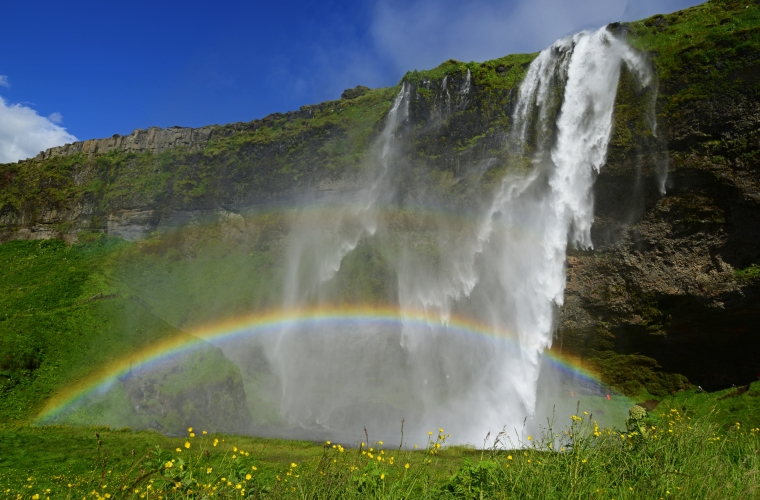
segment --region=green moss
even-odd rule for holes
[[[760,265],[756,264],[753,264],[743,269],[738,269],[734,271],[734,275],[738,278],[744,280],[752,280],[760,277]]]

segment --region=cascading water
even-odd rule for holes
[[[424,315],[426,321],[402,321],[400,328],[374,323],[318,330],[295,326],[261,341],[269,364],[280,385],[280,414],[291,424],[310,429],[322,429],[354,439],[365,425],[377,436],[393,436],[402,417],[412,432],[445,425],[457,442],[479,442],[488,431],[521,426],[524,418],[535,411],[542,353],[551,345],[555,310],[564,302],[566,245],[590,249],[593,214],[592,186],[596,175],[603,166],[612,129],[613,107],[623,64],[647,87],[652,79],[647,61],[606,29],[559,40],[534,59],[520,88],[514,112],[511,144],[515,161],[529,155],[530,167],[506,176],[473,224],[455,230],[444,221],[433,221],[426,230],[434,248],[435,260],[401,243],[398,251],[385,254],[397,275],[397,290],[393,294],[403,317]],[[394,102],[371,156],[374,160],[363,190],[322,202],[332,208],[327,217],[306,211],[292,226],[283,306],[293,308],[327,304],[332,300],[330,285],[346,256],[364,239],[391,240],[391,229],[378,231],[381,209],[392,205],[397,188],[392,178],[401,142],[398,133],[408,116],[410,87],[405,83]],[[509,331],[514,341],[473,340],[449,334],[448,323],[454,314],[476,319],[498,332]],[[471,92],[468,72],[465,93]],[[450,96],[446,79],[442,90]]]

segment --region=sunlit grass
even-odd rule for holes
[[[379,442],[318,443],[208,434],[204,430],[189,428],[185,436],[171,438],[154,433],[68,427],[0,427],[0,493],[7,498],[398,498],[753,498],[760,494],[755,476],[760,470],[760,428],[736,423],[727,429],[719,427],[710,413],[698,418],[672,407],[650,414],[635,405],[624,429],[600,428],[593,416],[580,409],[566,422],[548,422],[540,434],[519,436],[505,432],[486,437],[483,448],[446,445],[451,436],[442,429],[430,429],[426,443],[418,447]]]

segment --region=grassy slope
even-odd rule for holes
[[[397,443],[374,443],[357,449],[363,435],[343,451],[328,444],[220,435],[204,435],[194,428],[195,436],[170,438],[153,432],[116,431],[105,428],[0,426],[0,495],[30,497],[35,494],[57,498],[78,498],[93,491],[118,497],[123,491],[120,485],[129,485],[126,498],[139,498],[163,487],[168,498],[197,498],[193,492],[206,491],[222,497],[283,498],[563,498],[575,497],[658,498],[670,495],[681,498],[754,498],[759,490],[752,476],[759,471],[760,422],[756,413],[737,425],[735,419],[719,427],[706,413],[731,397],[731,391],[711,394],[684,394],[665,402],[643,420],[630,423],[627,429],[595,429],[593,417],[579,410],[576,420],[561,421],[542,435],[489,443],[485,451],[464,447],[434,447],[446,439],[446,435],[434,436],[417,451],[397,448]],[[757,405],[760,382],[734,398]],[[406,446],[425,436],[406,436]],[[549,445],[560,453],[546,453]]]
[[[153,314],[142,301],[133,299],[123,290],[119,290],[110,275],[114,260],[128,245],[118,239],[99,237],[88,243],[69,246],[58,240],[38,241],[15,241],[0,246],[0,391],[0,421],[25,420],[36,415],[45,400],[75,381],[106,365],[110,361],[179,332]],[[214,371],[204,371],[193,359],[188,359],[196,375],[205,377],[204,382],[213,383],[214,374],[228,373],[222,369],[225,360],[217,360]],[[142,421],[132,419],[125,422],[135,425],[145,425]],[[93,422],[91,415],[80,417],[85,422]]]

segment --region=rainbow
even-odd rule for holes
[[[253,335],[263,335],[295,327],[334,326],[366,323],[395,326],[401,325],[427,327],[431,320],[424,312],[402,311],[397,307],[345,306],[341,307],[288,310],[275,310],[229,319],[200,327],[194,330],[157,341],[137,351],[111,361],[50,398],[36,418],[36,422],[43,423],[90,396],[106,389],[133,370],[145,368],[213,341],[220,342],[243,338]],[[447,333],[485,338],[517,345],[513,336],[509,332],[493,330],[490,326],[470,318],[452,315],[446,327]],[[549,351],[543,354],[552,367],[567,375],[597,384],[599,380],[597,375],[582,365],[579,359]]]

